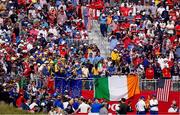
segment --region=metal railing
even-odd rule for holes
[[[156,79],[149,80],[145,79],[141,79],[139,80],[140,90],[143,91],[156,91],[158,87],[158,80]],[[78,80],[82,81],[81,84],[83,90],[92,90],[94,89],[94,85],[93,78],[78,78],[74,79],[65,80],[68,81],[69,84],[70,85],[65,88],[68,90],[71,83],[71,80]],[[180,84],[180,79],[178,80],[172,80],[171,89],[171,91],[180,91],[180,86],[179,88]],[[61,78],[56,78],[56,80],[59,79],[63,79]],[[67,83],[66,85],[68,85]]]
[[[157,90],[158,86],[158,81],[160,80],[156,79],[150,80],[145,79],[141,79],[140,82],[140,89],[143,90],[148,90],[153,91]],[[172,80],[171,85],[171,91],[180,91],[180,86],[179,88],[180,84],[180,80]]]
[[[69,47],[73,45],[73,43],[76,47],[81,45],[88,44],[89,44],[89,39],[66,39],[66,41]]]

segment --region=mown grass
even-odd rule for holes
[[[0,102],[0,115],[3,114],[10,114],[8,115],[14,114],[18,115],[23,114],[31,114],[31,115],[35,113],[32,113],[22,110],[19,109],[4,103],[5,102]]]

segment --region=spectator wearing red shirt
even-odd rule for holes
[[[96,10],[97,9],[99,10],[103,9],[104,5],[104,2],[101,0],[97,0],[94,4],[96,5],[94,6]]]
[[[24,95],[20,95],[16,101],[16,106],[20,108],[22,104],[23,100],[25,100],[23,96]]]
[[[150,63],[149,67],[146,68],[145,74],[147,79],[153,79],[154,77],[154,69]]]
[[[120,7],[120,12],[123,14],[121,15],[127,17],[129,13],[129,12],[131,9],[127,7],[127,4],[124,4],[124,7]]]
[[[135,45],[139,45],[140,44],[140,40],[138,35],[134,35],[134,39],[133,42]]]
[[[82,31],[83,29],[84,28],[85,28],[84,24],[80,18],[79,20],[76,25],[77,25],[77,30]]]
[[[53,8],[49,11],[48,16],[48,20],[50,24],[54,25],[57,13],[58,12],[54,9],[56,8]]]
[[[26,5],[26,0],[18,0],[18,5]]]
[[[138,26],[140,23],[140,19],[141,21],[142,17],[139,11],[138,11],[136,16],[134,16],[135,21]]]
[[[67,49],[66,51],[64,46],[60,52],[61,57],[65,58],[68,54]]]
[[[47,86],[50,94],[53,94],[55,89],[54,88],[55,85],[53,84],[55,84],[54,79],[54,78],[50,76],[50,77],[47,78]]]
[[[126,30],[128,30],[130,26],[130,24],[126,18],[125,20],[121,25],[122,28]]]
[[[167,67],[163,68],[162,72],[163,76],[163,78],[171,78],[171,76],[170,69],[166,66]]]
[[[177,24],[175,28],[176,32],[176,35],[180,37],[180,24],[179,24],[178,25]]]
[[[140,57],[138,56],[136,56],[133,60],[134,67],[138,67],[138,66],[142,61]]]
[[[131,42],[131,40],[129,36],[126,36],[123,40],[124,44],[124,48],[127,48],[128,46]]]
[[[25,62],[23,63],[24,69],[23,75],[26,77],[29,77],[30,75],[31,70],[30,65],[28,62]]]

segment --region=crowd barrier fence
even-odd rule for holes
[[[89,45],[89,39],[66,39],[67,45],[70,47],[74,44],[75,47],[86,44]]]
[[[140,90],[143,91],[156,91],[158,87],[158,81],[160,80],[156,79],[149,80],[147,79],[140,79],[139,82]],[[74,81],[80,81],[82,82],[81,87],[82,85],[82,90],[92,90],[94,89],[94,85],[93,78],[74,78],[72,79],[72,78],[65,81],[67,82],[68,80],[70,84],[65,84],[71,86],[71,82],[72,80]],[[171,91],[180,91],[180,86],[179,88],[180,84],[180,79],[176,80],[172,80],[171,89]],[[62,79],[64,79],[59,77],[54,81],[58,80]],[[68,89],[70,88],[65,88]]]

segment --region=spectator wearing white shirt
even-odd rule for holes
[[[166,27],[166,23],[165,23],[164,19],[161,19],[161,20],[159,24],[161,28],[162,31],[164,31]]]
[[[144,9],[142,5],[141,6],[141,1],[139,1],[137,6],[136,7],[137,11],[136,9],[136,13],[138,10],[139,12],[143,10]]]
[[[39,0],[41,7],[44,7],[42,6],[47,5],[47,1],[45,0]]]
[[[66,6],[64,2],[62,1],[60,6],[57,8],[60,9],[62,7],[64,11],[66,10]]]
[[[162,13],[165,9],[162,5],[161,5],[157,10],[157,12],[160,16]]]
[[[89,73],[89,69],[84,65],[82,67],[82,77],[87,78],[88,78]]]
[[[39,30],[37,38],[41,38],[40,34],[41,35],[42,33],[42,38],[43,36],[46,40],[48,34],[45,28],[46,27],[41,27],[43,28]]]
[[[69,101],[68,103],[69,99],[68,95],[64,96],[66,97],[66,99],[63,103],[64,110],[65,109],[68,107]]]
[[[151,12],[154,17],[156,15],[157,7],[153,1],[152,4],[150,7]]]
[[[31,109],[29,110],[33,110],[36,106],[38,106],[35,99],[34,100],[32,104],[30,104],[29,108]]]
[[[147,30],[147,34],[150,38],[154,38],[155,37],[154,30],[153,29],[149,29]]]
[[[159,59],[158,57],[158,62],[160,65],[161,69],[162,69],[167,66],[168,67],[169,67],[168,62],[167,64],[168,60],[169,59],[160,57]]]
[[[150,114],[154,115],[158,115],[158,100],[156,99],[156,95],[153,95],[151,100],[150,101]]]
[[[90,105],[86,104],[84,99],[82,99],[84,98],[80,99],[80,104],[77,110],[76,109],[76,114],[79,110],[79,113],[89,113],[91,109]]]
[[[31,7],[28,14],[29,14],[29,19],[30,17],[30,16],[35,19],[37,16],[37,14],[35,8]]]
[[[174,21],[169,22],[168,20],[166,27],[166,30],[168,34],[173,35],[174,34],[174,30],[175,26],[174,25]]]
[[[138,115],[141,114],[146,114],[145,110],[146,106],[145,101],[144,102],[145,98],[146,97],[142,96],[141,97],[137,103],[136,102],[136,107],[137,113]]]
[[[48,33],[52,33],[53,35],[57,37],[58,35],[58,33],[56,27],[52,27],[54,26],[52,24],[48,32]]]
[[[178,108],[175,100],[173,100],[172,103],[171,107],[168,109],[168,113],[178,113],[179,112],[179,108]]]

